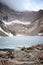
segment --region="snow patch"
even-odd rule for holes
[[[26,25],[31,24],[30,20],[29,22],[25,22],[17,20],[14,21],[8,22],[4,21],[2,22],[6,25],[9,25],[17,23],[20,24]]]
[[[43,35],[43,33],[39,33],[38,35],[40,36]]]
[[[15,35],[18,36],[25,36],[21,34],[20,34]]]

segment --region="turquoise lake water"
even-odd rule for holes
[[[43,44],[43,36],[20,36],[22,37],[18,36],[14,36],[16,37],[0,37],[0,49],[9,48],[13,49],[12,48],[25,47],[23,46],[28,47],[32,45],[39,44]]]

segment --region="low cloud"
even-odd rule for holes
[[[36,11],[40,9],[43,9],[43,0],[0,0],[0,2],[1,2],[6,5],[10,7],[11,9],[19,11],[23,11],[27,10],[32,11]]]

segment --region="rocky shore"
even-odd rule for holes
[[[0,65],[43,65],[43,44],[37,44],[39,45],[32,46],[27,48],[23,47],[18,50],[19,49],[0,49]]]

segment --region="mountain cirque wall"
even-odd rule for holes
[[[19,35],[28,36],[34,36],[39,35],[43,36],[43,10],[40,10],[36,12],[37,11],[30,11],[32,12],[28,11],[19,12],[11,10],[10,8],[5,5],[4,6],[1,2],[0,5],[1,3],[0,10],[0,24],[1,22],[0,27],[0,36],[13,36]],[[3,24],[3,25],[2,26],[2,24]],[[6,30],[7,30],[7,31],[6,32]],[[9,34],[10,35],[8,35],[8,34]]]

